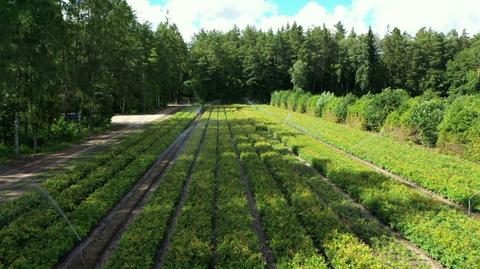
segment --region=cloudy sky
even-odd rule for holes
[[[446,32],[452,29],[462,30],[466,29],[471,35],[480,32],[480,0],[127,0],[134,10],[141,21],[149,21],[154,27],[167,17],[177,25],[185,39],[189,41],[192,35],[200,29],[216,29],[225,31],[236,25],[242,28],[247,25],[255,25],[262,29],[277,28],[288,23],[296,22],[306,27],[324,24],[328,27],[332,27],[337,21],[341,21],[349,29],[354,27],[357,32],[365,32],[370,24],[376,33],[382,34],[386,32],[388,26],[392,27],[396,26],[403,30],[413,34],[422,26],[430,27],[435,30]]]

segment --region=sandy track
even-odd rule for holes
[[[169,118],[171,114],[179,108],[171,106],[164,109],[157,114],[149,115],[121,115],[112,117],[113,130],[105,134],[92,136],[80,144],[71,146],[59,152],[51,154],[31,157],[0,166],[0,203],[19,196],[26,191],[30,189],[32,184],[40,182],[44,180],[43,174],[53,169],[65,169],[68,163],[72,161],[84,159],[120,141],[122,137],[136,131],[144,125],[148,123],[156,120],[160,121]]]

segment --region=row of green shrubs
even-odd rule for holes
[[[357,128],[370,131],[380,132],[430,147],[439,147],[442,152],[460,155],[468,159],[476,161],[480,161],[480,95],[464,95],[446,98],[440,97],[434,93],[429,91],[420,96],[411,98],[405,90],[388,88],[377,94],[367,94],[359,97],[349,94],[342,96],[336,96],[330,92],[324,92],[318,95],[313,95],[300,89],[279,91],[272,92],[270,104],[276,106],[302,113],[306,113],[339,123],[345,123]]]

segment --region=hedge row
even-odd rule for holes
[[[373,169],[317,141],[313,138],[299,132],[293,128],[274,124],[266,119],[259,113],[251,113],[252,116],[260,120],[265,119],[270,132],[275,135],[296,152],[329,178],[338,186],[344,190],[380,219],[398,231],[405,237],[420,247],[432,257],[448,268],[477,268],[480,263],[480,221],[461,212],[450,208],[415,189],[410,188],[387,177]]]
[[[329,92],[324,92],[316,96],[296,88],[296,90],[276,91],[272,93],[270,104],[279,107],[324,118],[337,123],[346,123],[359,129],[384,133],[430,147],[438,146],[442,152],[459,155],[471,160],[480,161],[480,95],[470,95],[454,97],[447,99],[439,97],[430,91],[421,96],[410,98],[405,90],[386,89],[377,94],[367,94],[358,98],[351,94],[339,97]]]
[[[453,201],[468,206],[469,197],[480,188],[480,166],[475,162],[448,155],[436,153],[426,148],[398,141],[389,137],[355,129],[344,125],[334,123],[318,118],[298,113],[292,114],[286,110],[270,106],[261,107],[271,120],[278,122],[284,122],[286,117],[290,117],[288,124],[315,138],[335,146],[362,159],[366,160],[393,173],[398,175]],[[480,197],[476,196],[471,199],[472,210],[480,210]]]

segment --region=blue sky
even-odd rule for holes
[[[291,16],[295,14],[303,7],[309,2],[316,2],[325,7],[328,11],[333,11],[336,6],[339,5],[349,6],[351,4],[351,0],[325,0],[321,1],[319,0],[315,1],[301,0],[280,0],[276,1],[272,1],[278,4],[279,10],[279,14]]]
[[[428,27],[438,31],[448,32],[453,29],[460,31],[466,29],[471,35],[480,32],[480,0],[328,0],[127,0],[134,10],[141,21],[150,21],[153,27],[168,17],[170,21],[176,23],[185,39],[190,40],[193,34],[201,29],[214,29],[226,31],[236,25],[241,28],[247,25],[252,25],[265,30],[278,28],[288,23],[296,22],[306,28],[324,25],[331,28],[336,22],[341,21],[347,29],[353,28],[358,32],[365,32],[370,25],[376,33],[382,35],[394,27],[398,27],[403,31],[413,34],[422,27]]]
[[[308,0],[278,0],[274,1],[270,1],[278,5],[279,10],[279,14],[284,15],[289,15],[289,16],[293,15],[309,2],[313,2]],[[314,1],[322,5],[331,11],[336,7],[334,6],[341,5],[348,6],[351,4],[351,0],[318,0]],[[150,0],[150,3],[155,4],[164,5],[168,0]]]

